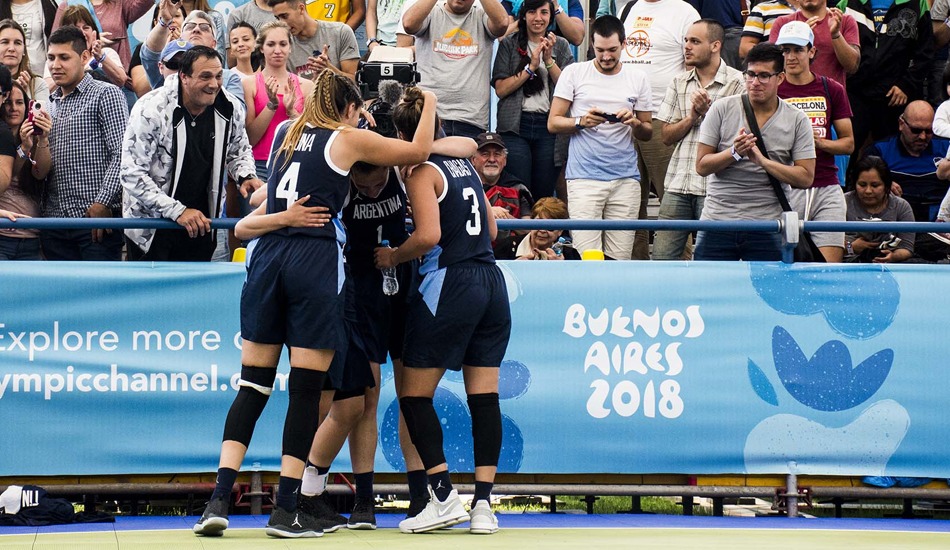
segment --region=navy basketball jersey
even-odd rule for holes
[[[432,154],[426,163],[440,172],[444,182],[444,188],[439,200],[441,235],[438,245],[425,256],[420,272],[424,273],[454,264],[469,261],[495,263],[488,231],[488,220],[483,197],[484,193],[481,181],[469,160]]]
[[[405,192],[394,169],[389,169],[387,184],[376,198],[371,198],[361,193],[352,185],[348,204],[344,207],[342,219],[347,232],[347,243],[346,258],[353,269],[360,270],[374,268],[374,250],[384,239],[393,247],[398,247],[409,237],[406,228],[407,201]]]
[[[340,132],[321,128],[310,127],[305,129],[295,147],[289,163],[285,163],[285,156],[277,152],[291,124],[282,124],[276,132],[270,162],[270,174],[268,180],[267,214],[284,211],[300,198],[311,195],[305,206],[324,206],[329,208],[329,214],[334,217],[334,222],[321,228],[303,228],[287,227],[272,232],[284,235],[302,235],[334,239],[345,242],[345,235],[337,219],[346,200],[350,184],[348,172],[333,165],[329,153],[330,147]]]

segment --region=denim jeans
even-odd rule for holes
[[[460,121],[442,120],[442,129],[446,136],[457,136],[468,137],[474,139],[477,135],[486,131],[478,127],[468,123]]]
[[[47,260],[59,261],[63,260],[70,261],[82,260],[87,261],[120,261],[124,242],[122,230],[113,229],[111,233],[105,233],[101,242],[92,242],[92,231],[88,229],[55,229],[51,230],[43,230],[40,237],[43,253]]]
[[[501,134],[508,150],[508,163],[505,170],[525,183],[535,201],[543,197],[553,196],[558,172],[554,164],[555,136],[547,131],[547,113],[522,112],[518,134],[508,132]]]
[[[658,215],[658,220],[699,220],[702,212],[705,196],[668,192],[663,197]],[[657,231],[654,238],[652,256],[653,260],[678,260],[682,258],[690,231]]]
[[[781,237],[776,233],[727,231],[699,231],[694,253],[694,260],[731,261],[739,260],[750,261],[778,261],[782,260]]]
[[[39,238],[24,238],[4,236],[0,235],[0,260],[41,260],[40,247],[40,243]]]

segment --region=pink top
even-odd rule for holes
[[[17,169],[23,167],[23,162],[16,158],[10,184],[6,191],[0,194],[0,208],[34,217],[39,217],[40,213],[39,206],[34,198],[29,195],[20,187],[19,180],[20,170]],[[38,237],[38,230],[16,229],[4,229],[0,231],[0,235],[7,237],[24,238],[34,238]]]
[[[270,153],[275,131],[279,124],[288,118],[283,99],[283,94],[278,94],[278,107],[264,135],[252,149],[255,160],[267,160]],[[259,116],[264,109],[268,101],[263,72],[258,72],[255,77],[256,81],[256,92],[254,99],[255,114]],[[292,73],[288,73],[296,91],[295,110],[299,113],[303,110],[304,98],[298,76]]]

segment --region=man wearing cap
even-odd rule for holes
[[[353,30],[345,23],[329,21],[318,21],[309,15],[303,0],[268,0],[268,4],[271,8],[275,17],[289,26],[293,37],[293,42],[289,60],[291,70],[302,78],[315,79],[325,69],[347,76],[354,80],[360,56],[357,42]]]
[[[781,31],[786,24],[793,22],[804,22],[813,33],[812,44],[814,51],[811,69],[816,75],[825,76],[847,88],[846,78],[857,71],[861,58],[861,48],[857,23],[851,15],[844,14],[837,8],[828,8],[827,0],[799,0],[799,11],[778,18],[772,26],[769,34],[771,42],[775,43]],[[803,39],[803,31],[799,30],[796,35]]]
[[[162,86],[164,75],[159,68],[159,62],[165,59],[163,52],[171,37],[167,27],[179,9],[179,4],[166,0],[160,0],[158,23],[150,32],[145,42],[142,46],[140,56],[150,84],[153,90]],[[216,34],[216,25],[210,15],[200,10],[192,10],[184,20],[180,38],[196,46],[204,46],[215,49],[217,45]],[[240,75],[230,69],[224,68],[223,77],[223,87],[238,99],[243,110],[245,104]]]
[[[529,219],[534,202],[531,194],[523,182],[504,170],[506,166],[508,152],[505,144],[499,133],[480,133],[475,139],[478,150],[472,158],[472,163],[482,182],[484,190],[496,219]],[[512,249],[512,231],[499,230],[493,246],[497,250]]]
[[[815,181],[809,189],[789,189],[788,198],[791,206],[797,210],[801,218],[813,221],[846,221],[846,207],[834,155],[849,155],[853,152],[854,144],[850,104],[844,87],[830,77],[815,75],[810,68],[815,55],[813,28],[803,21],[791,21],[783,26],[775,42],[783,51],[786,79],[778,88],[779,97],[804,112],[811,122],[816,152]],[[844,232],[816,232],[811,234],[827,262],[841,262],[844,256]]]
[[[770,183],[770,175],[786,186],[806,188],[812,184],[815,170],[815,145],[810,121],[803,112],[778,99],[778,88],[784,79],[784,58],[780,46],[767,42],[758,44],[749,51],[745,76],[746,95],[722,98],[711,105],[701,125],[698,140],[696,170],[699,175],[707,177],[706,195],[701,220],[778,220],[783,210]],[[744,261],[778,261],[782,259],[781,240],[777,233],[716,230],[699,232],[694,253],[695,260]],[[749,132],[750,122],[743,105],[746,96],[770,158],[765,158],[753,133]]]
[[[687,32],[684,48],[688,71],[676,76],[668,88],[657,115],[664,144],[675,145],[657,219],[666,220],[687,219],[698,220],[702,211],[706,192],[706,179],[695,172],[695,162],[699,127],[713,101],[743,92],[744,87],[741,73],[727,64],[720,54],[725,32],[722,25],[714,20],[702,19],[691,25]],[[677,260],[683,258],[690,231],[658,231],[655,236],[652,257],[656,260]],[[691,257],[691,250],[684,258]]]
[[[165,218],[174,220],[187,230],[126,229],[129,259],[168,261],[209,261],[215,251],[216,241],[210,227],[210,220],[221,215],[224,198],[224,184],[228,176],[238,183],[242,195],[246,196],[264,183],[257,179],[252,153],[245,130],[244,110],[234,96],[221,88],[222,61],[216,50],[203,46],[194,46],[173,60],[180,64],[179,74],[168,75],[164,86],[142,97],[134,106],[122,146],[121,180],[123,188],[123,216],[129,218]]]

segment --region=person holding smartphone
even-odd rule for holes
[[[51,117],[35,103],[29,100],[29,95],[23,86],[10,80],[9,73],[4,66],[0,71],[0,91],[4,92],[5,99],[0,110],[0,215],[10,219],[39,216],[42,183],[50,169],[49,135],[52,125]],[[0,260],[41,260],[40,243],[37,230],[23,229],[0,229]],[[32,118],[27,118],[31,102],[38,108]]]

